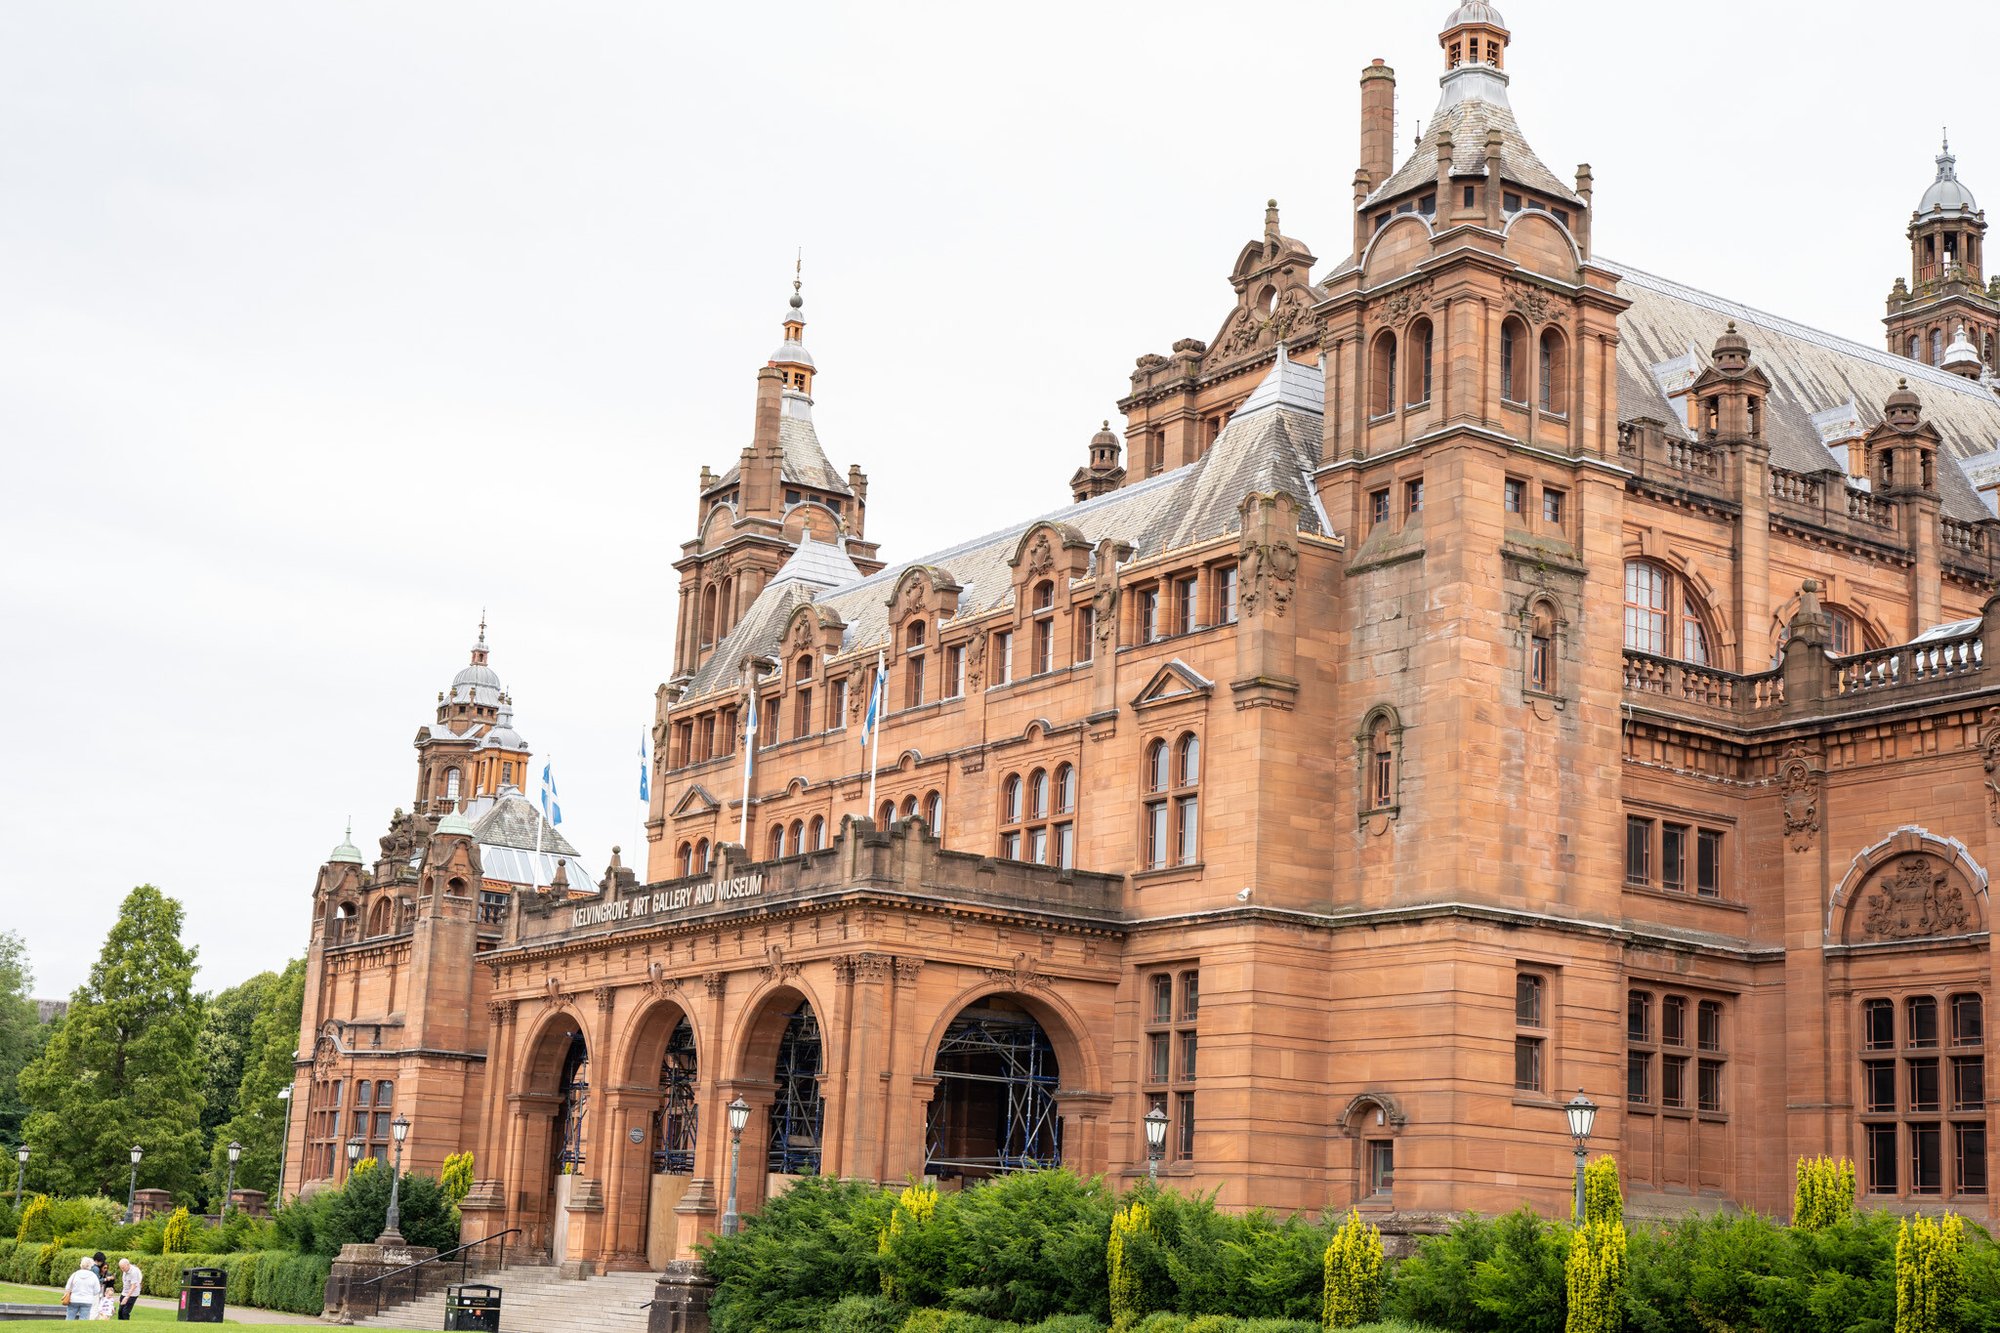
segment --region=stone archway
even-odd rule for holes
[[[718,1093],[723,1098],[741,1094],[752,1108],[741,1142],[739,1210],[746,1214],[802,1172],[821,1170],[824,1159],[826,1112],[821,1083],[828,1073],[828,1053],[821,1026],[823,1012],[795,979],[769,988],[748,1007],[748,1016],[739,1030],[732,1077]],[[726,1154],[721,1169],[729,1171]]]
[[[986,997],[961,1007],[937,1039],[929,1069],[935,1085],[926,1121],[924,1172],[942,1179],[977,1180],[1015,1170],[1062,1163],[1063,1125],[1056,1096],[1062,1085],[1062,1068],[1049,1033],[1017,997],[1003,994]]]
[[[643,1009],[628,1029],[617,1065],[619,1086],[609,1095],[619,1104],[618,1123],[632,1126],[630,1133],[605,1147],[616,1158],[600,1168],[607,1185],[607,1204],[616,1203],[615,1215],[607,1220],[613,1252],[657,1269],[678,1256],[675,1210],[693,1182],[699,1147],[701,1066],[698,1041],[691,1016],[680,1001],[663,998]]]
[[[514,1111],[510,1143],[511,1168],[520,1178],[517,1222],[530,1249],[546,1251],[554,1263],[563,1262],[572,1184],[589,1160],[588,1042],[576,1015],[568,1007],[558,1007],[543,1020],[529,1039],[512,1100]]]

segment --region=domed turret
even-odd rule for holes
[[[1916,210],[1919,220],[1927,220],[1933,216],[1967,217],[1980,211],[1972,193],[1955,175],[1956,160],[1946,139],[1936,160],[1937,176],[1925,192]]]
[[[1913,428],[1921,419],[1921,401],[1916,393],[1910,389],[1906,379],[1899,379],[1898,387],[1885,399],[1885,419],[1893,426],[1903,429]]]
[[[1724,333],[1718,337],[1712,351],[1712,358],[1717,369],[1727,375],[1740,375],[1748,367],[1750,359],[1750,346],[1748,341],[1739,331],[1734,321],[1730,321]]]
[[[1945,371],[1971,379],[1978,379],[1983,368],[1978,350],[1969,339],[1965,325],[1962,321],[1957,327],[1954,339],[1946,349],[1941,365]]]
[[[497,708],[504,699],[504,688],[498,675],[488,664],[488,650],[485,638],[486,626],[483,611],[478,638],[471,652],[470,662],[454,676],[446,702],[478,705]]]
[[[351,841],[351,820],[349,820],[342,842],[326,858],[329,863],[360,865],[364,863],[362,853]]]
[[[788,302],[788,309],[783,319],[784,340],[772,354],[767,364],[782,371],[785,390],[810,396],[816,365],[802,342],[805,323],[802,311],[803,303],[801,291],[802,281],[800,271],[795,270],[794,290]]]

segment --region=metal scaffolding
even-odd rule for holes
[[[810,1005],[805,1005],[790,1015],[778,1048],[775,1071],[777,1093],[771,1110],[767,1168],[774,1174],[793,1174],[819,1170],[824,1110],[819,1084],[821,1070],[821,1036],[817,1019]]]
[[[586,1144],[585,1123],[588,1105],[589,1081],[589,1059],[586,1041],[581,1032],[572,1032],[558,1085],[561,1097],[561,1135],[555,1165],[556,1174],[582,1174],[586,1163]]]
[[[660,1071],[661,1106],[652,1113],[652,1161],[654,1173],[691,1174],[694,1168],[694,1153],[698,1136],[698,1107],[694,1093],[698,1069],[693,1029],[688,1019],[682,1016],[669,1038]]]
[[[1037,1021],[1025,1014],[997,1010],[968,1010],[951,1024],[941,1041],[933,1072],[939,1080],[928,1117],[926,1172],[940,1177],[990,1175],[1061,1162],[1061,1121],[1053,1098],[1061,1076],[1051,1043]]]

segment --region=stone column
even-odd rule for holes
[[[641,1271],[648,1267],[645,1242],[651,1190],[651,1116],[661,1103],[659,1089],[634,1086],[609,1087],[591,1113],[598,1123],[595,1173],[603,1183],[604,1233],[598,1256],[605,1271]]]
[[[1129,544],[1105,538],[1096,547],[1095,588],[1092,599],[1095,642],[1093,649],[1091,711],[1087,720],[1093,724],[1114,724],[1118,711],[1116,655],[1121,639],[1119,620],[1122,613],[1122,597],[1118,582],[1118,566],[1132,557],[1133,549]]]

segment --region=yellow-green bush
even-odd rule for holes
[[[474,1183],[474,1155],[468,1151],[448,1155],[444,1161],[440,1177],[440,1185],[454,1207],[460,1204]]]
[[[52,1226],[51,1217],[52,1201],[48,1195],[38,1193],[31,1198],[23,1209],[17,1229],[15,1239],[22,1242],[52,1240]]]
[[[911,1184],[902,1191],[887,1223],[878,1234],[877,1253],[887,1259],[906,1230],[921,1227],[932,1219],[937,1209],[937,1191],[934,1185]],[[892,1299],[905,1299],[907,1282],[900,1281],[896,1269],[885,1263],[881,1273],[882,1294]]]
[[[1567,1293],[1566,1333],[1617,1333],[1622,1321],[1620,1298],[1625,1268],[1627,1237],[1622,1221],[1589,1221],[1575,1231],[1565,1269]]]
[[[1128,1244],[1132,1237],[1150,1230],[1149,1209],[1144,1200],[1135,1200],[1112,1216],[1107,1250],[1109,1306],[1114,1328],[1123,1328],[1134,1322],[1143,1312],[1138,1309],[1140,1294],[1139,1276],[1128,1254]]]
[[[1362,1221],[1357,1210],[1353,1209],[1335,1233],[1325,1252],[1322,1324],[1327,1329],[1350,1328],[1376,1320],[1380,1311],[1383,1271],[1383,1250],[1379,1229]]]
[[[1585,1167],[1585,1223],[1623,1222],[1623,1203],[1616,1160],[1609,1156],[1601,1156]]]
[[[380,1159],[370,1156],[364,1156],[355,1161],[350,1169],[348,1177],[350,1181],[367,1175],[380,1167]]]
[[[1856,1185],[1856,1170],[1852,1160],[1844,1157],[1835,1159],[1823,1155],[1810,1158],[1801,1157],[1797,1160],[1795,1195],[1792,1226],[1805,1231],[1818,1231],[1844,1222],[1853,1214]]]
[[[185,1206],[181,1206],[168,1218],[162,1232],[161,1247],[163,1256],[191,1251],[196,1228],[196,1224]]]
[[[1895,1255],[1896,1293],[1895,1333],[1943,1333],[1957,1327],[1958,1306],[1966,1288],[1962,1252],[1963,1220],[1949,1213],[1937,1221],[1926,1218],[1905,1219],[1899,1227]]]

